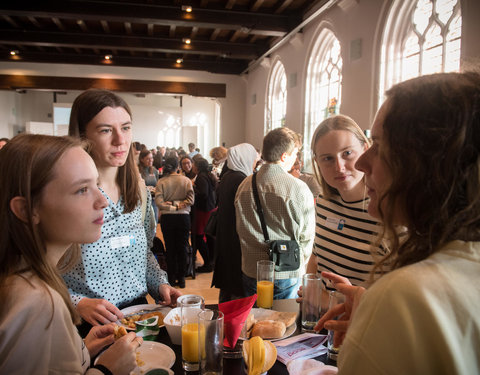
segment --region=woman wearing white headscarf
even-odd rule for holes
[[[235,195],[239,185],[247,176],[252,174],[255,165],[258,158],[258,154],[254,147],[247,143],[243,143],[230,148],[227,153],[227,160],[226,164],[228,168],[221,178],[217,191],[217,202],[218,206],[217,219],[217,226],[215,248],[215,267],[212,281],[212,285],[220,289],[219,303],[228,301],[240,298],[244,296],[241,280],[241,251],[239,239],[236,230],[236,223],[234,201]]]

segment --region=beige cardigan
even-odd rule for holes
[[[155,192],[155,202],[158,207],[161,214],[190,214],[190,208],[194,202],[194,192],[191,180],[184,176],[174,173],[167,176],[160,178],[157,184]],[[186,207],[179,209],[178,206],[180,203],[184,203]]]

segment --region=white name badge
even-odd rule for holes
[[[115,237],[110,239],[110,244],[112,249],[116,249],[122,247],[127,247],[135,244],[135,236],[133,235],[127,235],[129,236],[125,236]]]
[[[325,226],[334,229],[339,230],[343,230],[345,223],[345,219],[332,218],[328,218],[328,216],[325,221]]]

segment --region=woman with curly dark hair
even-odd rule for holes
[[[476,374],[480,373],[480,276],[480,74],[470,72],[428,75],[404,82],[391,88],[387,93],[387,99],[378,112],[372,128],[373,145],[357,161],[356,167],[365,173],[370,202],[368,208],[369,213],[384,222],[382,237],[388,236],[392,252],[379,263],[391,262],[393,271],[379,278],[366,292],[363,288],[346,285],[342,279],[328,273],[321,274],[336,283],[336,288],[346,295],[346,303],[338,306],[321,319],[317,328],[346,330],[346,320],[351,320],[339,357],[339,374],[395,373],[402,374]],[[343,321],[337,322],[327,320],[332,316],[344,312]]]
[[[188,156],[183,156],[180,160],[180,165],[182,174],[187,177],[191,180],[194,180],[196,176],[195,172],[193,172],[193,159]]]

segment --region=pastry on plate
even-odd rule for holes
[[[274,339],[281,338],[285,334],[286,328],[285,323],[280,321],[270,320],[263,320],[255,323],[251,332],[251,337],[258,336],[264,339]]]

